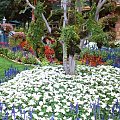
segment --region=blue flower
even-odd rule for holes
[[[77,115],[79,111],[79,107],[78,102],[75,107],[75,111]]]
[[[50,119],[50,120],[54,120],[54,115],[52,115]]]

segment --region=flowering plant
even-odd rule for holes
[[[13,26],[12,25],[8,23],[3,23],[5,24],[0,24],[0,25],[6,33],[10,33],[8,32],[13,31]]]
[[[23,119],[24,115],[21,116],[20,112],[17,110],[19,105],[24,110],[22,111],[27,111],[25,115],[26,118],[28,116],[27,112],[28,112],[30,108],[33,108],[33,120],[50,120],[51,115],[54,114],[54,119],[57,120],[76,120],[76,118],[79,118],[83,120],[94,120],[94,115],[95,114],[96,114],[96,107],[100,106],[101,111],[100,113],[102,117],[104,114],[104,119],[107,120],[109,116],[111,120],[113,116],[115,119],[113,120],[119,120],[119,116],[120,114],[116,114],[119,109],[120,111],[120,106],[119,104],[119,108],[115,106],[114,108],[113,105],[115,105],[117,98],[119,102],[120,100],[120,88],[119,86],[120,70],[119,68],[115,68],[111,66],[103,66],[103,65],[96,67],[92,67],[83,65],[77,66],[76,73],[76,75],[66,75],[61,64],[56,66],[50,66],[36,67],[33,69],[24,71],[18,74],[14,78],[7,82],[0,84],[0,100],[3,104],[5,102],[8,106],[7,112],[11,115],[11,110],[13,103],[15,107],[16,117]],[[100,101],[98,105],[96,99],[100,98]],[[95,113],[91,115],[91,113],[94,108],[95,112]],[[5,115],[4,112],[5,108],[3,108],[2,114]],[[93,101],[96,101],[96,102],[93,103]],[[109,110],[107,109],[110,108]],[[111,111],[112,108],[112,113]]]
[[[15,32],[13,36],[12,37],[16,39],[21,39],[25,38],[25,33],[23,32]]]

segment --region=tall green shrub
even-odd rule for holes
[[[28,31],[28,35],[26,36],[28,36],[28,40],[31,41],[31,42],[33,46],[34,50],[36,50],[37,45],[41,40],[41,39],[44,34],[45,26],[42,16],[42,14],[44,11],[43,3],[39,2],[37,4],[34,12],[36,20],[31,22],[30,27]],[[42,47],[42,42],[41,45]]]

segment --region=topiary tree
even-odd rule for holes
[[[36,51],[36,56],[38,54],[37,51],[38,48],[44,48],[41,46],[43,46],[41,42],[41,39],[44,34],[45,26],[42,16],[42,14],[44,10],[43,3],[39,2],[38,2],[36,6],[36,8],[34,12],[36,19],[35,23],[34,21],[31,22],[30,27],[28,31],[27,37],[30,42],[31,40],[31,42],[33,45],[34,50]]]

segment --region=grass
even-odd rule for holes
[[[30,69],[34,68],[31,66],[27,66],[22,64],[16,63],[5,58],[1,56],[0,57],[0,78],[3,78],[4,76],[4,71],[8,69],[12,66],[18,68],[19,71],[23,71],[26,66],[29,70]]]

